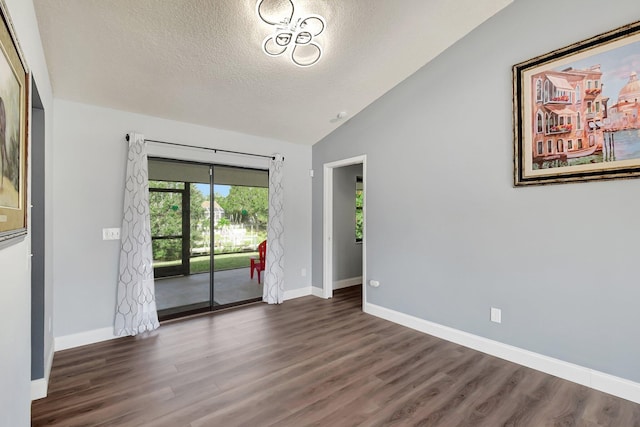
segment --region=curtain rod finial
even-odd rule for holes
[[[130,138],[129,134],[126,134],[125,138],[127,142],[131,139]]]

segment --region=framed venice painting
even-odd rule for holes
[[[25,235],[27,230],[27,119],[28,73],[13,33],[4,2],[0,2],[1,19],[0,28],[0,207],[0,243]]]
[[[639,21],[589,39],[554,51],[513,66],[514,114],[514,184],[518,186],[633,177],[640,177],[640,25]]]

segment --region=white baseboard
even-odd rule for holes
[[[324,290],[320,287],[318,287],[312,286],[311,289],[312,295],[317,297],[324,298],[323,291]]]
[[[598,390],[616,396],[635,402],[640,404],[640,383],[635,382],[601,372],[496,341],[465,332],[369,303],[365,303],[364,312],[445,340],[494,356]]]
[[[48,393],[48,382],[50,375],[53,359],[54,353],[54,349],[51,345],[50,351],[45,361],[44,372],[44,378],[37,379],[31,381],[31,401],[46,397]]]
[[[55,351],[59,351],[113,339],[119,338],[113,334],[113,327],[108,327],[99,329],[68,335],[55,338]],[[309,286],[306,287],[285,291],[284,300],[288,300],[310,295],[316,295],[313,287]],[[321,288],[319,291],[321,296],[322,291]]]
[[[48,380],[45,378],[39,378],[41,379],[31,380],[31,399],[32,401],[36,400],[41,399],[47,396],[48,388]]]
[[[299,288],[291,290],[286,290],[284,293],[284,301],[298,298],[310,295],[312,294],[311,286],[306,286],[308,287]]]
[[[117,338],[114,334],[113,327],[108,327],[59,337],[55,337],[55,351],[58,351],[95,343]]]
[[[318,297],[323,298],[323,289],[313,286],[307,286],[309,287],[300,288],[292,290],[285,291],[284,300],[288,300],[310,295]]]
[[[49,354],[45,365],[45,378],[49,378],[52,366],[54,355],[55,350],[54,347],[54,342],[52,342],[50,348]]]
[[[353,277],[351,278],[334,281],[333,285],[333,289],[335,290],[353,286],[362,284],[362,276],[357,276],[359,277]]]

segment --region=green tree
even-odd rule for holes
[[[150,189],[175,189],[177,192],[160,192],[150,191],[149,197],[150,211],[151,233],[153,237],[182,236],[183,212],[182,200],[185,189],[185,182],[149,181]],[[190,196],[189,212],[184,212],[185,215],[189,215],[191,219],[190,246],[194,247],[208,245],[208,240],[202,237],[209,235],[209,220],[207,215],[206,198],[194,184],[189,184]],[[154,259],[164,261],[181,259],[182,249],[182,238],[156,239],[153,243]]]
[[[190,207],[191,229],[190,243],[191,248],[198,247],[208,247],[210,244],[209,235],[210,237],[210,216],[212,212],[212,208],[208,211],[211,213],[207,216],[207,208],[209,204],[209,197],[204,195],[195,184],[190,184]]]
[[[229,220],[229,219],[223,217],[218,220],[217,227],[219,228],[223,228],[223,227],[231,224]]]
[[[233,223],[253,224],[260,228],[265,228],[268,221],[268,188],[249,187],[239,186],[231,186],[227,197],[216,199],[225,212],[225,216]]]

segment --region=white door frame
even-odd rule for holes
[[[366,218],[367,212],[366,206],[367,200],[367,170],[366,154],[324,164],[323,173],[324,178],[323,201],[323,298],[332,298],[333,294],[333,188],[333,169],[356,164],[363,164],[363,229],[362,252],[362,289],[363,307],[365,306],[366,298],[366,232],[367,222]]]

